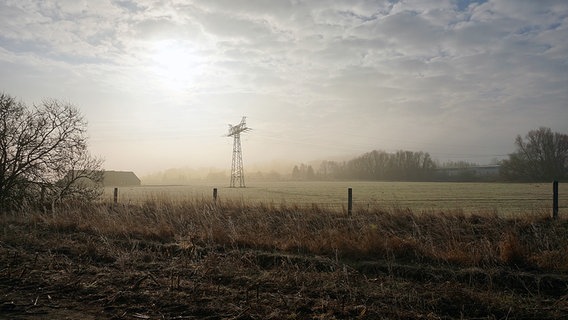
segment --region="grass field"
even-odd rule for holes
[[[249,182],[246,188],[229,188],[222,184],[201,184],[182,186],[157,186],[125,187],[119,189],[120,203],[137,203],[148,200],[165,199],[172,201],[181,201],[212,198],[213,188],[217,188],[219,199],[257,203],[289,204],[309,206],[313,204],[329,210],[344,211],[347,204],[347,188],[353,188],[353,200],[355,209],[364,210],[370,207],[387,209],[398,208],[407,208],[415,212],[459,210],[467,213],[494,212],[501,214],[539,214],[552,211],[552,184],[488,183],[412,182],[355,182]],[[560,214],[567,212],[568,197],[560,196]],[[106,188],[105,193],[105,201],[112,201],[113,188]],[[562,195],[562,185],[560,185],[560,194]]]
[[[353,182],[319,183],[283,183],[251,184],[245,189],[232,189],[212,185],[121,188],[119,204],[112,204],[112,189],[108,189],[103,203],[63,202],[52,211],[29,208],[0,214],[0,318],[15,319],[460,319],[568,319],[568,214],[562,211],[558,220],[550,219],[550,186],[531,184],[376,183]],[[356,208],[350,217],[343,210],[348,187],[353,187]],[[216,203],[212,201],[212,187],[218,187],[219,197]]]

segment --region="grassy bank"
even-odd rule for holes
[[[0,246],[3,268],[0,272],[3,307],[15,316],[33,316],[34,309],[49,314],[83,308],[92,314],[103,312],[105,318],[173,317],[247,318],[394,318],[554,318],[568,315],[568,220],[552,221],[545,216],[529,215],[505,218],[493,213],[471,215],[458,210],[450,212],[413,212],[402,209],[358,208],[351,217],[314,206],[277,205],[260,203],[252,205],[230,201],[163,201],[156,199],[135,205],[94,205],[70,204],[48,213],[28,211],[2,214]]]
[[[248,248],[283,251],[293,253],[325,255],[357,259],[387,258],[408,261],[429,261],[452,264],[464,267],[482,267],[508,265],[523,268],[535,268],[545,271],[568,272],[568,223],[564,220],[557,222],[551,221],[546,214],[503,218],[491,213],[471,215],[462,213],[458,210],[450,212],[413,212],[403,209],[388,210],[368,208],[357,210],[351,217],[335,212],[327,212],[315,205],[310,208],[262,203],[251,206],[238,202],[226,201],[215,204],[203,201],[174,202],[153,200],[140,205],[94,206],[71,205],[48,214],[37,213],[4,215],[4,222],[28,220],[58,230],[72,230],[98,234],[105,237],[159,241],[165,243],[213,244],[233,248]]]

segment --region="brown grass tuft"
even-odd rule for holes
[[[514,233],[508,232],[504,234],[503,239],[499,243],[499,257],[502,262],[509,265],[518,265],[516,266],[524,265],[526,261],[527,250],[521,243],[518,236]]]

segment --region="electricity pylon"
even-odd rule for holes
[[[231,137],[232,135],[234,141],[233,146],[231,173],[230,187],[235,187],[238,180],[238,187],[245,187],[244,172],[243,168],[242,153],[241,147],[240,134],[252,130],[246,126],[246,117],[243,116],[241,121],[238,125],[232,126],[234,125],[229,124],[229,132],[226,137]]]

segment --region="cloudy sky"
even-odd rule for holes
[[[244,165],[283,161],[306,162],[319,159],[341,159],[377,149],[390,152],[398,150],[427,151],[437,160],[463,160],[483,164],[514,151],[513,139],[543,125],[565,134],[568,130],[568,0],[505,0],[475,1],[453,0],[326,1],[316,0],[205,0],[201,1],[163,0],[0,0],[0,90],[30,104],[52,97],[78,105],[88,120],[91,152],[106,159],[106,169],[133,170],[140,174],[176,167],[231,167],[232,144],[227,124],[237,124],[244,115],[253,130],[242,137]]]

